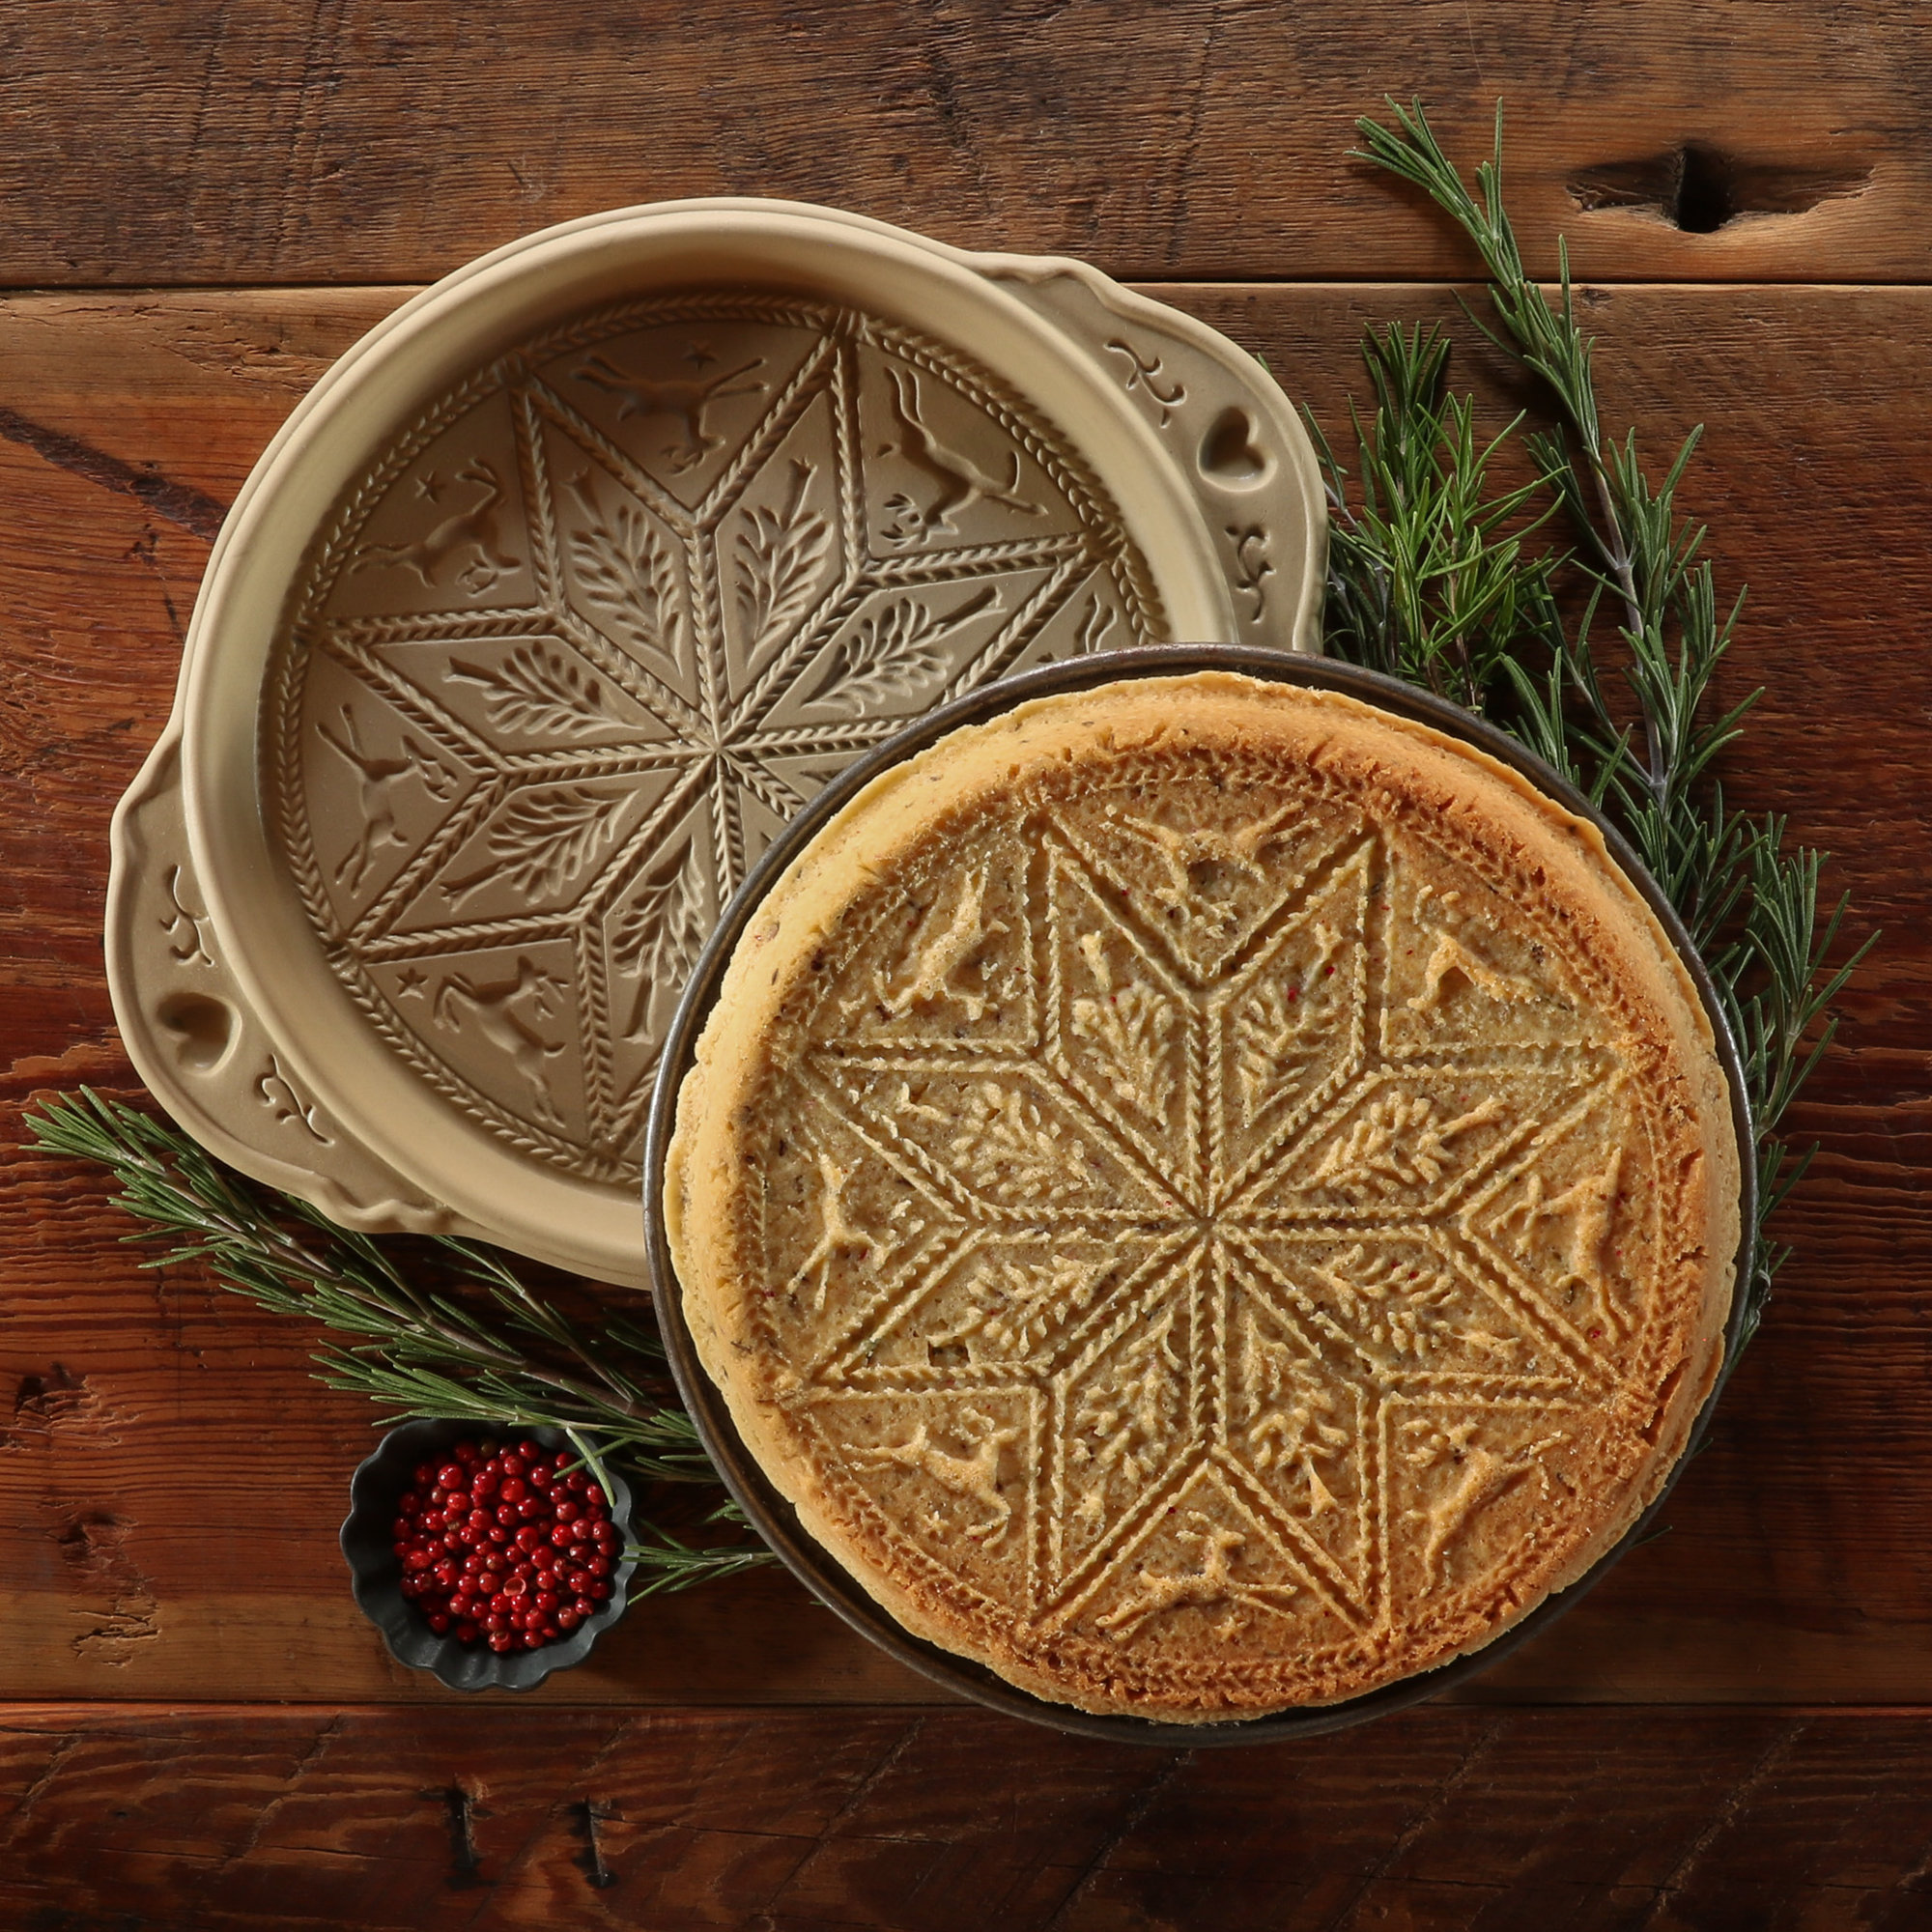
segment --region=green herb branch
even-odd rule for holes
[[[26,1118],[36,1151],[90,1160],[107,1168],[119,1185],[118,1205],[145,1225],[128,1239],[165,1238],[172,1244],[145,1266],[201,1262],[221,1284],[278,1313],[302,1315],[354,1341],[327,1347],[316,1355],[321,1380],[384,1404],[392,1420],[414,1415],[458,1420],[498,1431],[549,1426],[562,1431],[601,1480],[607,1461],[642,1484],[717,1485],[689,1414],[676,1402],[656,1334],[619,1318],[587,1336],[486,1246],[451,1237],[428,1237],[418,1268],[405,1271],[403,1244],[340,1228],[304,1201],[249,1182],[218,1162],[170,1123],[85,1089],[56,1097]],[[634,1594],[679,1588],[775,1559],[741,1537],[747,1526],[732,1502],[711,1499],[697,1511],[697,1543],[641,1522],[632,1550],[644,1578]]]
[[[1423,189],[1473,243],[1486,270],[1496,327],[1475,326],[1546,387],[1557,426],[1522,436],[1537,480],[1490,497],[1490,462],[1523,418],[1479,448],[1469,401],[1447,392],[1448,339],[1438,330],[1370,332],[1363,349],[1377,408],[1369,423],[1353,417],[1359,502],[1349,500],[1349,472],[1317,429],[1333,511],[1325,639],[1331,653],[1435,689],[1511,731],[1612,816],[1681,914],[1716,982],[1743,1054],[1756,1147],[1759,1212],[1747,1280],[1742,1342],[1750,1339],[1786,1250],[1770,1242],[1765,1226],[1809,1163],[1778,1136],[1779,1122],[1835,1034],[1830,1009],[1874,938],[1833,965],[1848,900],[1820,917],[1820,852],[1785,848],[1785,820],[1732,812],[1712,771],[1758,696],[1719,709],[1713,679],[1735,636],[1744,593],[1721,611],[1703,529],[1680,516],[1676,497],[1702,433],[1692,430],[1657,481],[1643,466],[1634,429],[1620,440],[1605,433],[1593,381],[1593,343],[1578,325],[1564,243],[1553,297],[1528,275],[1503,199],[1502,117],[1471,190],[1437,140],[1421,106],[1389,100],[1394,126],[1362,119],[1363,157]],[[1621,696],[1613,696],[1592,630],[1607,598],[1621,644]],[[1528,554],[1523,540],[1560,508],[1578,550]],[[1577,618],[1568,622],[1557,587],[1573,568],[1587,586]],[[1520,514],[1542,496],[1543,509],[1526,525]]]

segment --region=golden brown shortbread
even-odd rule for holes
[[[1050,1700],[1167,1720],[1231,1719],[1356,1695],[1485,1644],[1605,1553],[1661,1487],[1719,1370],[1739,1229],[1739,1154],[1710,1026],[1663,931],[1589,826],[1469,746],[1335,694],[1208,673],[1041,699],[950,738],[872,782],[784,873],[740,940],[681,1093],[664,1206],[690,1329],[748,1447],[815,1537],[908,1629]]]

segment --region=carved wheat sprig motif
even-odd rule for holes
[[[1261,1473],[1301,1463],[1305,1467],[1316,1515],[1334,1506],[1334,1498],[1312,1466],[1316,1463],[1333,1463],[1346,1457],[1354,1440],[1351,1430],[1339,1426],[1340,1401],[1336,1392],[1309,1374],[1291,1350],[1263,1336],[1250,1309],[1242,1314],[1240,1372],[1255,1403],[1256,1414],[1244,1433],[1250,1463]]]
[[[582,737],[611,723],[604,711],[602,693],[594,678],[556,650],[532,640],[519,645],[497,667],[482,667],[452,658],[450,668],[453,678],[479,686],[490,722],[500,727],[529,733],[554,731]]]
[[[1174,1088],[1169,1052],[1179,1020],[1174,1006],[1144,983],[1135,981],[1096,999],[1082,999],[1072,1003],[1071,1031],[1096,1049],[1108,1082],[1120,1097],[1157,1118],[1164,1115]]]
[[[1293,984],[1271,979],[1259,985],[1236,1019],[1234,1030],[1237,1079],[1244,1106],[1251,1121],[1282,1091],[1285,1060],[1311,1024],[1323,1023],[1327,997],[1321,989],[1332,981],[1333,962],[1343,944],[1342,933],[1319,921],[1313,930],[1317,954]],[[1304,987],[1313,996],[1304,1004]]]
[[[488,833],[485,845],[497,863],[443,884],[444,896],[457,898],[486,883],[495,882],[520,894],[549,895],[579,877],[611,837],[618,818],[630,798],[624,791],[605,792],[583,784],[551,786],[518,795]]]
[[[1089,1154],[1084,1143],[1019,1091],[988,1082],[975,1088],[967,1101],[950,1149],[953,1157],[981,1185],[999,1185],[1033,1199],[1054,1199],[1078,1191],[1088,1184]]]
[[[832,528],[827,520],[808,507],[805,498],[815,470],[810,463],[794,460],[792,487],[780,508],[761,506],[752,509],[737,538],[738,595],[750,650],[754,653],[786,632],[810,606],[817,574],[831,546]]]
[[[1447,1122],[1439,1121],[1435,1100],[1427,1095],[1397,1092],[1379,1094],[1350,1125],[1347,1135],[1333,1143],[1309,1178],[1314,1184],[1336,1186],[1354,1194],[1370,1190],[1385,1193],[1397,1187],[1437,1183],[1459,1157],[1447,1145],[1464,1131],[1494,1119],[1500,1110],[1492,1098]]]
[[[616,970],[638,975],[633,1009],[623,1035],[634,1039],[642,1032],[654,991],[660,986],[682,986],[695,964],[707,932],[703,885],[694,844],[689,840],[650,874],[612,930],[611,945]]]
[[[1091,1387],[1075,1413],[1072,1463],[1101,1476],[1116,1471],[1133,1483],[1146,1480],[1167,1455],[1181,1419],[1182,1366],[1174,1347],[1175,1314],[1170,1307],[1152,1327],[1122,1346],[1111,1374]]]
[[[620,504],[611,522],[598,521],[570,534],[569,551],[583,599],[595,610],[600,626],[620,645],[676,664],[683,638],[683,612],[677,597],[677,561],[671,545],[658,534],[641,509],[628,502]]]
[[[973,1285],[970,1313],[952,1329],[928,1336],[928,1346],[937,1360],[940,1351],[981,1338],[995,1353],[1009,1357],[1039,1348],[1053,1333],[1093,1305],[1101,1285],[1113,1279],[1108,1267],[1063,1256],[1040,1266],[1009,1259],[981,1265]]]
[[[1266,982],[1236,1019],[1235,1029],[1237,1078],[1244,1106],[1251,1120],[1280,1088],[1283,1060],[1301,1029],[1303,1016],[1297,996],[1292,1001],[1286,988],[1275,981]]]
[[[828,702],[855,712],[885,698],[911,696],[936,682],[949,668],[949,660],[938,643],[970,616],[998,605],[998,591],[985,592],[949,619],[939,620],[918,598],[901,598],[882,611],[869,613],[841,638],[820,677],[807,696],[808,702]]]

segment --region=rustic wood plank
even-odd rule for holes
[[[1922,810],[1922,726],[1932,708],[1932,668],[1915,631],[1932,578],[1924,538],[1932,388],[1922,361],[1932,298],[1925,291],[1625,290],[1590,295],[1609,412],[1638,417],[1655,444],[1702,416],[1712,429],[1688,499],[1711,518],[1724,583],[1754,586],[1733,688],[1769,687],[1731,781],[1753,805],[1789,810],[1888,937],[1847,1006],[1847,1027],[1797,1125],[1825,1149],[1784,1228],[1800,1257],[1671,1513],[1674,1533],[1639,1552],[1581,1609],[1470,1691],[1486,1700],[1932,1701],[1931,1457],[1932,1110],[1923,1074],[1932,1051],[1932,834]],[[139,1273],[95,1177],[11,1155],[0,1160],[0,1423],[1,1696],[405,1699],[452,1695],[389,1664],[350,1603],[333,1542],[348,1472],[368,1445],[366,1410],[304,1378],[309,1334],[218,1293],[192,1272]],[[19,1105],[38,1088],[130,1080],[113,1032],[98,953],[108,810],[164,717],[208,526],[306,382],[404,290],[15,298],[0,306],[10,416],[0,419],[0,1143],[16,1142]],[[639,1607],[590,1663],[535,1694],[546,1703],[916,1701],[930,1697],[778,1577]],[[1440,289],[1328,286],[1170,290],[1254,348],[1332,424],[1353,377],[1352,341],[1365,320],[1454,312]],[[1508,396],[1476,354],[1460,365],[1499,405]]]
[[[67,1926],[186,1922],[216,1932],[350,1924],[373,1928],[652,1925],[865,1926],[936,1932],[1106,1932],[1127,1927],[1339,1932],[1392,1926],[1543,1932],[1543,1928],[1909,1928],[1932,1918],[1932,1713],[1762,1711],[1421,1712],[1308,1744],[1194,1754],[1096,1746],[969,1713],[525,1713],[511,1729],[493,1712],[344,1710],[332,1713],[48,1706],[0,1717],[0,1910],[11,1922]]]
[[[1140,277],[1424,277],[1456,271],[1463,260],[1435,221],[1347,160],[1355,116],[1419,91],[1463,156],[1485,147],[1494,99],[1511,104],[1514,207],[1546,268],[1560,224],[1580,274],[1614,279],[1913,280],[1927,273],[1927,39],[1923,11],[1907,0],[1722,0],[1528,7],[1502,0],[1389,0],[1344,9],[1281,8],[1259,0],[1179,0],[1155,10],[1119,0],[970,0],[931,13],[882,0],[697,0],[678,8],[507,0],[483,16],[397,12],[373,0],[181,0],[156,10],[81,0],[0,14],[10,112],[0,145],[0,283],[16,286],[426,280],[520,233],[598,209],[678,195],[762,192],[848,206],[972,246],[1078,252]]]

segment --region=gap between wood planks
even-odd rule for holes
[[[65,1734],[170,1720],[196,1725],[270,1719],[302,1728],[324,1712],[345,1723],[474,1722],[494,1731],[508,1703],[500,1698],[484,1705],[326,1700],[125,1700],[120,1699],[0,1700],[0,1733]],[[1932,1720],[1932,1703],[1690,1703],[1680,1700],[1583,1702],[1544,1699],[1500,1705],[1455,1702],[1437,1698],[1411,1707],[1414,1714],[1453,1715],[1473,1723],[1544,1717],[1612,1715],[1635,1721],[1647,1713],[1717,1721],[1727,1718],[1768,1723],[1824,1720]],[[654,1729],[681,1723],[709,1726],[735,1721],[775,1722],[874,1719],[910,1725],[924,1719],[953,1718],[992,1723],[998,1716],[976,1704],[957,1700],[942,1703],[845,1703],[656,1705],[524,1705],[538,1721],[617,1725],[643,1719]]]

